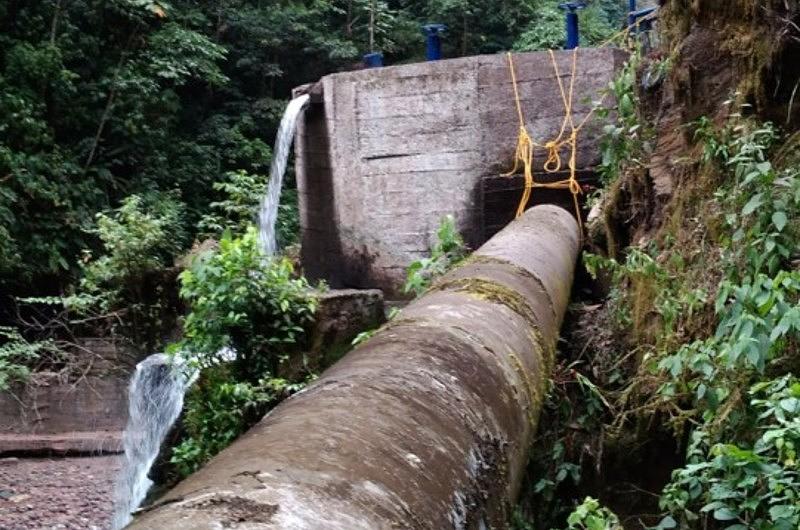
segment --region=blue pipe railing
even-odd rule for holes
[[[653,23],[653,19],[649,16],[657,11],[657,7],[645,8],[647,9],[635,10],[629,12],[629,26],[633,27],[638,32],[652,30]],[[631,4],[635,5],[635,0],[631,0]]]

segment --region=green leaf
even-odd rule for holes
[[[788,220],[786,213],[782,211],[776,211],[772,216],[772,222],[778,231],[783,231],[787,224]]]
[[[727,507],[722,507],[715,510],[713,516],[715,520],[721,521],[725,521],[738,519],[738,514]]]
[[[761,206],[763,202],[762,195],[760,193],[753,196],[744,207],[742,211],[743,215],[748,215],[752,214],[755,210]]]
[[[780,519],[786,519],[796,517],[797,513],[797,507],[790,505],[778,505],[770,507],[769,512],[770,516],[774,521]]]
[[[787,412],[794,414],[800,412],[800,399],[795,397],[792,397],[781,400],[780,403],[781,408]]]
[[[659,523],[654,530],[668,530],[678,527],[677,523],[673,517],[669,516],[665,516]]]

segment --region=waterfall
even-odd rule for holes
[[[113,524],[115,530],[123,528],[130,522],[132,513],[145,498],[152,482],[148,477],[149,470],[157,458],[164,439],[179,416],[182,409],[185,391],[194,380],[194,376],[179,358],[156,353],[138,364],[129,386],[129,416],[123,438],[123,444],[125,457],[115,494],[116,503]]]
[[[185,393],[198,374],[189,370],[180,358],[156,353],[138,364],[129,387],[129,417],[123,439],[125,458],[116,489],[113,529],[118,530],[125,527],[132,519],[131,513],[137,509],[146,496],[152,484],[148,474],[159,453],[164,439],[181,413]],[[258,218],[260,246],[266,255],[271,256],[277,252],[275,229],[277,214],[284,176],[298,118],[310,100],[307,94],[294,99],[288,104],[277,133],[267,190],[261,201]],[[235,360],[235,351],[225,347],[216,357],[225,360]]]
[[[308,95],[302,95],[289,102],[282,119],[276,138],[267,191],[261,201],[258,220],[259,236],[259,242],[262,250],[268,257],[277,253],[276,224],[279,202],[290,150],[295,135],[297,119],[310,100]]]

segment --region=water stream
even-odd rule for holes
[[[116,503],[113,524],[114,530],[122,528],[130,522],[132,513],[145,498],[152,484],[148,474],[159,452],[164,439],[179,416],[182,409],[185,391],[195,378],[177,358],[163,354],[154,354],[137,365],[129,386],[129,418],[123,438],[124,462],[116,488],[115,497]]]
[[[124,528],[132,519],[131,513],[136,510],[145,498],[152,484],[148,474],[160,451],[162,443],[181,413],[185,393],[196,377],[179,358],[156,353],[138,364],[129,387],[129,417],[123,439],[125,459],[115,492],[114,530]],[[267,191],[262,198],[258,214],[259,242],[265,255],[271,256],[277,253],[276,228],[277,215],[284,177],[299,115],[309,102],[309,95],[303,95],[289,102],[280,124],[276,139]],[[226,348],[218,357],[226,359],[236,355],[232,350]]]
[[[286,169],[291,146],[295,135],[297,120],[304,108],[308,105],[309,95],[301,95],[290,102],[286,109],[277,134],[267,190],[261,201],[258,220],[259,240],[262,250],[268,257],[277,253],[276,226],[278,208]]]

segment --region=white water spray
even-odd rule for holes
[[[291,146],[296,132],[297,119],[310,100],[309,95],[301,95],[290,102],[286,109],[277,134],[267,190],[261,201],[258,220],[259,236],[259,242],[262,250],[268,257],[277,253],[276,228],[276,222],[281,192]]]
[[[186,389],[191,385],[195,377],[180,359],[162,354],[154,354],[138,364],[129,386],[129,418],[123,438],[125,457],[120,478],[116,486],[115,499],[116,503],[113,524],[115,530],[123,528],[131,521],[131,514],[145,498],[152,484],[148,474],[159,453],[163,441],[180,414]]]
[[[136,510],[144,499],[153,483],[148,476],[150,469],[158,456],[164,439],[181,413],[185,392],[197,376],[196,372],[192,373],[181,360],[156,353],[138,364],[129,388],[129,417],[123,439],[125,460],[116,488],[115,507],[113,530],[123,529],[132,519],[132,512]],[[295,134],[298,117],[309,102],[309,95],[303,95],[294,99],[288,104],[277,134],[267,190],[261,201],[258,219],[260,247],[268,257],[277,253],[276,225],[279,202],[290,150]],[[233,350],[226,348],[218,354],[218,358],[232,360],[236,357]]]

